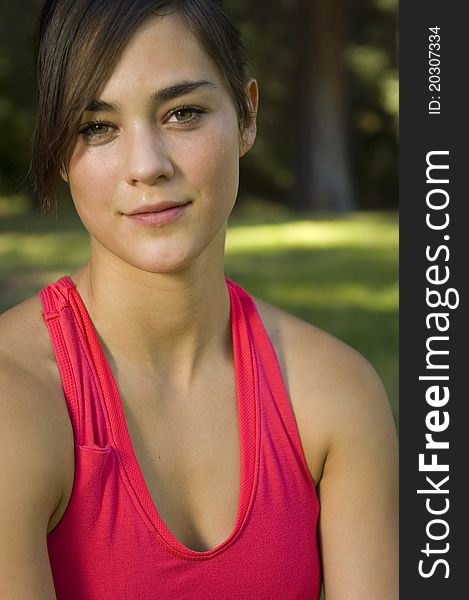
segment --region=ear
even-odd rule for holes
[[[69,180],[67,172],[65,166],[62,166],[59,172],[61,178],[67,183],[69,183]]]
[[[244,156],[253,145],[256,137],[257,129],[257,114],[259,102],[259,90],[257,81],[253,78],[251,78],[246,85],[246,94],[249,101],[251,117],[248,125],[244,129],[242,133],[240,147],[240,157]]]

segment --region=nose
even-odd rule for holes
[[[128,151],[126,155],[127,162],[126,167],[126,179],[127,183],[133,186],[140,184],[152,185],[159,180],[170,179],[174,174],[174,168],[167,151],[164,139],[152,126],[143,126],[129,134],[128,145]]]

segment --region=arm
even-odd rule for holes
[[[47,414],[46,394],[30,375],[12,361],[10,357],[3,355],[0,361],[0,567],[0,599],[5,600],[56,600],[46,541],[48,523],[60,499],[61,485],[57,470],[58,450],[53,430],[54,417]]]
[[[397,441],[390,408],[381,382],[369,364],[357,355],[350,355],[335,390],[337,398],[332,400],[333,424],[332,433],[319,489],[321,508],[319,526],[326,600],[398,600],[398,540],[397,517],[398,506],[397,487]]]

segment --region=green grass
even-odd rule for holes
[[[398,337],[397,314],[398,309],[397,218],[396,213],[355,213],[348,215],[304,215],[300,218],[285,212],[266,209],[250,215],[239,213],[232,216],[227,241],[226,274],[252,293],[330,332],[360,351],[374,366],[384,381],[396,420],[398,416]],[[88,242],[87,235],[74,215],[68,214],[58,220],[25,213],[23,209],[5,210],[5,202],[0,202],[0,242],[0,312],[33,294],[50,281],[72,271],[88,259]]]

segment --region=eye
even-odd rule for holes
[[[98,142],[103,140],[109,137],[115,131],[115,127],[111,124],[106,122],[98,121],[92,121],[81,126],[79,130],[79,134],[88,142]]]
[[[192,106],[182,106],[175,109],[170,112],[166,121],[168,123],[181,125],[185,125],[194,124],[199,121],[202,116],[205,112],[204,108]]]

